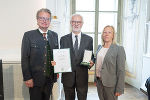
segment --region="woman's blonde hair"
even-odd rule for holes
[[[110,27],[113,31],[113,37],[112,44],[116,44],[116,39],[115,28],[113,26],[109,25],[108,25],[104,27],[101,37],[102,45],[104,45],[103,35],[104,33],[105,28],[106,28]]]

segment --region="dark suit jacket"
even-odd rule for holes
[[[93,51],[93,41],[92,37],[89,36],[82,33],[81,34],[81,38],[78,56],[76,59],[74,52],[72,40],[72,33],[71,33],[66,35],[62,37],[61,36],[60,43],[60,48],[70,48],[71,62],[72,71],[76,71],[76,70],[78,67],[83,68],[82,74],[83,73],[85,73],[86,77],[83,78],[87,79],[88,77],[88,67],[86,66],[81,65],[80,63],[82,62],[84,53],[84,50],[89,50]],[[74,79],[70,79],[73,77],[67,75],[67,73],[63,73],[62,76],[62,82],[67,85],[72,85],[72,84],[74,81]],[[82,76],[81,77],[82,79]]]
[[[26,32],[25,33],[23,37],[22,43],[21,54],[21,64],[22,68],[23,76],[24,81],[31,79],[33,79],[34,83],[34,86],[40,86],[44,85],[45,80],[44,71],[45,73],[44,68],[46,60],[46,56],[45,55],[47,51],[46,47],[46,43],[43,38],[42,33],[40,33],[38,29],[36,30],[34,30]],[[49,30],[48,33],[48,40],[50,45],[51,51],[51,56],[52,54],[53,56],[52,49],[57,49],[58,47],[58,35],[54,32]],[[53,81],[56,81],[56,75],[54,75]]]
[[[115,93],[116,92],[119,92],[121,95],[124,91],[124,86],[125,82],[124,84],[125,72],[125,63],[126,57],[124,49],[122,46],[119,46],[115,44],[111,44],[111,45],[106,54],[103,61],[102,67],[100,73],[101,73],[101,77],[103,85],[107,87],[115,87],[116,89]],[[96,58],[98,53],[101,50],[102,46],[100,45],[99,44],[96,54]],[[97,64],[97,59],[96,62]]]

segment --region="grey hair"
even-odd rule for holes
[[[73,14],[70,18],[70,22],[71,22],[73,17],[76,16],[80,16],[83,24],[84,21],[82,15],[78,14]]]
[[[41,12],[47,12],[50,16],[50,20],[51,18],[51,11],[50,10],[46,8],[41,8],[43,9],[38,10],[36,16],[37,20],[39,16],[40,11]]]

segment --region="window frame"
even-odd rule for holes
[[[122,7],[123,7],[123,3],[122,0],[118,0],[118,10],[116,11],[99,11],[99,0],[95,0],[95,11],[77,11],[76,8],[76,0],[71,0],[72,10],[71,9],[71,14],[73,14],[77,12],[95,12],[95,27],[94,31],[95,29],[94,33],[92,32],[83,32],[86,34],[94,34],[94,40],[96,40],[92,42],[94,42],[94,52],[95,54],[98,44],[98,35],[102,33],[100,32],[98,32],[99,22],[99,13],[102,12],[117,13],[117,27],[115,28],[117,28],[116,32],[117,36],[117,43],[121,44],[122,46],[122,33],[121,35],[122,31],[122,20],[121,22],[122,18],[123,13],[122,15],[123,10]]]

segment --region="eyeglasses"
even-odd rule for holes
[[[80,24],[83,22],[81,21],[72,21],[72,24],[77,24],[75,23]]]
[[[41,21],[50,21],[50,18],[43,17],[39,17],[37,18]]]

